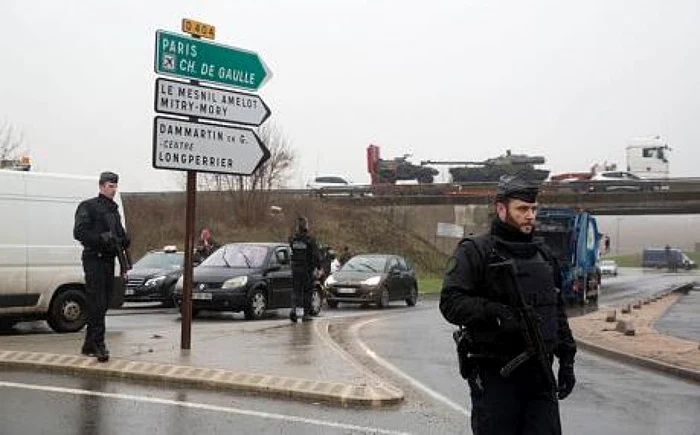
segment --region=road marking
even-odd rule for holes
[[[408,381],[411,385],[427,394],[433,398],[445,404],[455,410],[469,417],[471,416],[471,412],[467,409],[428,387],[410,376],[392,364],[382,358],[369,348],[359,337],[359,330],[373,322],[386,319],[385,318],[374,318],[353,325],[350,330],[356,341],[366,354],[376,362],[385,368]]]
[[[274,420],[279,420],[318,426],[377,434],[398,435],[410,435],[410,433],[370,427],[354,425],[287,415],[212,405],[202,403],[186,402],[158,398],[119,394],[50,386],[37,385],[0,381],[0,387],[44,391],[67,394],[91,396],[156,404],[176,406],[195,409],[228,413]]]

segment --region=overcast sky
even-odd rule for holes
[[[281,129],[299,155],[293,185],[317,173],[345,175],[356,182],[367,182],[365,147],[371,143],[379,145],[385,159],[411,152],[414,160],[481,160],[501,154],[508,148],[515,153],[542,154],[553,172],[586,171],[596,162],[616,162],[623,167],[626,141],[629,137],[658,134],[667,137],[672,148],[671,169],[672,176],[700,176],[700,8],[698,0],[590,0],[577,2],[556,0],[438,0],[431,2],[396,0],[342,0],[74,1],[3,0],[1,6],[0,119],[23,131],[37,171],[92,174],[108,169],[121,173],[121,191],[149,191],[178,189],[174,172],[151,168],[155,32],[159,29],[178,31],[184,16],[216,25],[218,42],[258,51],[275,75],[259,92],[273,112],[271,119]]]

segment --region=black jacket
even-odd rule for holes
[[[440,302],[440,309],[443,315],[452,324],[477,328],[490,322],[488,304],[500,302],[493,291],[483,280],[491,260],[489,254],[484,247],[484,243],[475,243],[470,239],[464,239],[457,247],[449,261],[444,278]],[[568,322],[563,299],[560,293],[557,298],[556,309],[558,343],[554,345],[553,353],[563,362],[573,362],[576,346]],[[503,240],[511,242],[520,242],[527,244],[531,237],[507,226],[497,218],[492,225],[490,237],[499,237]],[[553,279],[556,287],[561,289],[561,276],[555,258],[549,258],[554,274]],[[507,347],[511,343],[494,343],[494,348]],[[477,239],[489,241],[489,236],[481,236]],[[494,335],[494,340],[499,340],[500,335]]]
[[[289,243],[292,250],[292,259],[291,257],[292,268],[298,270],[305,270],[310,273],[320,267],[320,263],[319,250],[315,238],[310,235],[306,232],[297,232],[290,238]]]
[[[84,246],[83,258],[91,258],[98,257],[112,261],[117,254],[114,243],[121,244],[123,248],[128,248],[130,244],[130,239],[122,224],[117,204],[111,199],[99,193],[98,196],[84,201],[79,204],[75,212],[74,237]]]

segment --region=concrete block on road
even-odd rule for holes
[[[627,336],[634,336],[635,334],[635,329],[632,321],[630,320],[618,320],[616,326],[616,331],[620,332]]]
[[[617,311],[615,310],[611,311],[609,311],[606,315],[606,322],[615,322],[616,320],[616,315]]]
[[[642,301],[643,305],[648,305],[650,302],[650,298],[646,298]]]
[[[632,306],[633,309],[641,309],[642,307],[642,302],[640,301],[636,301]]]
[[[628,304],[627,305],[621,308],[621,314],[630,314],[631,310],[631,306],[632,305]]]

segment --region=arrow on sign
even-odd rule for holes
[[[252,175],[270,156],[270,152],[253,130],[247,128],[227,126],[218,124],[200,123],[165,117],[155,117],[154,122],[153,145],[153,167],[157,169],[166,169],[241,175]]]
[[[156,36],[155,73],[162,74],[183,78],[203,81],[250,90],[257,90],[273,75],[257,53],[243,49],[219,44],[174,33],[158,30]]]
[[[177,81],[160,78],[156,80],[155,101],[155,108],[156,112],[215,120],[255,126],[261,125],[271,114],[270,109],[259,96],[241,92],[231,91],[199,85],[194,85]]]

